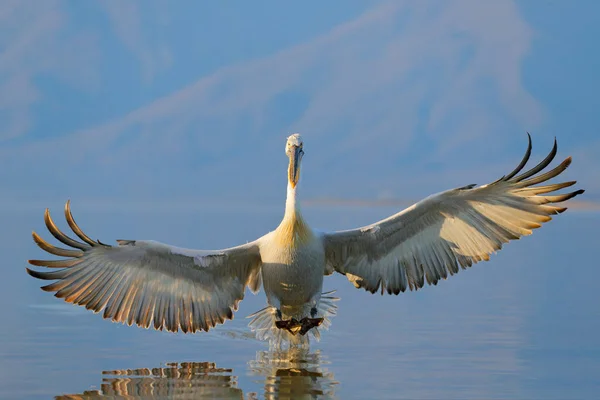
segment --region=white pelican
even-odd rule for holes
[[[289,158],[287,196],[283,219],[275,230],[247,244],[216,251],[184,249],[148,240],[119,240],[115,247],[90,239],[76,224],[71,214],[69,201],[65,207],[65,216],[69,226],[82,242],[70,238],[58,229],[46,208],[45,223],[52,236],[72,249],[55,247],[33,232],[33,239],[44,251],[67,258],[58,260],[29,260],[32,265],[59,269],[53,272],[41,272],[27,268],[27,272],[33,277],[54,282],[41,288],[70,303],[83,306],[113,321],[175,332],[180,329],[184,332],[206,331],[232,317],[248,286],[253,293],[260,289],[261,279],[269,306],[257,313],[254,322],[265,339],[274,332],[291,338],[304,336],[309,330],[317,337],[319,325],[327,326],[334,308],[331,297],[322,295],[323,276],[338,272],[343,274],[357,287],[369,291],[393,294],[422,288],[425,283],[436,285],[438,281],[489,257],[505,243],[529,234],[566,208],[555,205],[584,192],[580,190],[563,194],[549,194],[573,185],[575,181],[543,185],[537,185],[557,176],[570,165],[570,157],[550,171],[539,173],[550,164],[557,152],[556,139],[550,154],[534,168],[518,175],[528,161],[531,151],[531,137],[525,156],[513,171],[492,183],[481,186],[469,185],[435,194],[390,217],[365,227],[340,232],[318,233],[313,231],[302,217],[296,196],[304,151],[301,135],[293,134],[287,140],[285,152]]]

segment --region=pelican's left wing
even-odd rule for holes
[[[65,216],[70,227],[83,243],[68,237],[57,228],[46,209],[45,218],[46,226],[55,238],[74,249],[58,248],[46,242],[34,232],[33,237],[38,246],[49,253],[68,258],[60,260],[28,260],[31,265],[62,269],[51,272],[43,272],[27,269],[28,274],[40,279],[57,281],[41,288],[70,303],[84,306],[96,312],[104,311],[103,316],[117,322],[133,324],[147,328],[152,325],[156,329],[175,332],[180,329],[184,332],[206,331],[227,319],[232,319],[238,303],[244,296],[246,285],[256,292],[259,288],[261,259],[257,241],[224,250],[208,251],[182,249],[153,241],[120,240],[115,248],[91,239],[81,231],[72,218],[68,201],[65,207]]]
[[[356,287],[363,288],[373,293],[379,290],[397,294],[407,289],[416,290],[423,287],[425,282],[435,285],[441,279],[458,272],[460,267],[464,269],[481,260],[488,260],[490,254],[500,249],[505,242],[530,234],[543,223],[551,220],[550,215],[560,213],[567,209],[551,204],[562,202],[584,192],[579,190],[570,193],[549,195],[553,191],[574,185],[575,181],[538,186],[534,186],[555,177],[567,168],[571,161],[570,157],[550,171],[536,175],[550,164],[556,154],[556,140],[550,154],[539,164],[530,170],[517,176],[528,160],[531,153],[531,137],[524,159],[515,170],[493,183],[477,187],[472,185],[450,190],[431,196],[400,212],[375,224],[358,229],[323,234],[327,266],[326,273],[339,272],[346,275]]]

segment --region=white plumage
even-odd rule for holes
[[[29,260],[32,265],[59,269],[51,272],[27,271],[36,278],[56,281],[42,288],[71,303],[84,306],[114,321],[172,331],[192,332],[209,329],[231,317],[248,286],[254,293],[264,286],[268,307],[253,315],[251,326],[261,339],[296,340],[309,332],[318,337],[318,326],[327,328],[335,311],[334,297],[321,294],[324,276],[336,272],[344,274],[355,286],[369,291],[394,294],[423,287],[425,283],[434,284],[481,260],[486,260],[506,242],[528,234],[567,208],[555,205],[580,194],[583,190],[562,194],[550,194],[573,185],[575,181],[543,185],[538,185],[557,176],[569,166],[571,159],[567,159],[550,171],[542,173],[557,153],[556,140],[550,154],[534,168],[519,175],[531,155],[531,137],[523,160],[512,172],[492,183],[477,187],[470,185],[433,195],[398,213],[372,225],[352,230],[320,234],[313,232],[301,216],[296,197],[296,186],[299,180],[303,146],[301,135],[295,134],[287,139],[286,152],[289,158],[287,199],[284,217],[275,230],[250,243],[228,249],[211,251],[182,249],[152,241],[122,240],[114,247],[90,239],[76,224],[71,214],[69,201],[65,207],[66,221],[82,242],[69,238],[57,228],[46,209],[45,224],[54,237],[72,249],[58,248],[46,242],[34,232],[33,239],[44,251],[67,258],[59,260]]]

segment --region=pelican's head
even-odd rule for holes
[[[295,188],[299,180],[300,174],[300,166],[302,157],[304,153],[303,150],[303,142],[300,134],[296,133],[288,137],[285,150],[286,154],[290,160],[288,170],[288,179],[291,186]]]

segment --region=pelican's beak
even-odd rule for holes
[[[299,180],[300,174],[300,166],[302,157],[304,153],[301,147],[293,146],[292,151],[290,155],[290,162],[288,170],[288,177],[289,181],[293,188],[295,188]]]

